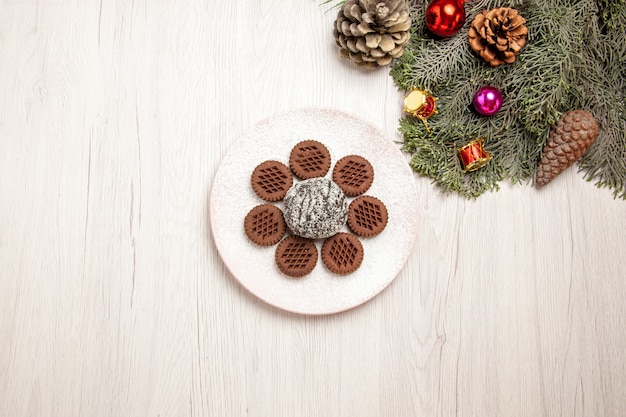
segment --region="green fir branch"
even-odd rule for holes
[[[413,20],[412,36],[403,56],[394,63],[390,72],[400,90],[407,92],[414,88],[425,89],[437,97],[438,113],[428,119],[429,132],[420,119],[408,115],[401,120],[399,130],[405,139],[404,150],[412,154],[411,167],[420,174],[429,177],[444,190],[475,198],[487,191],[497,190],[499,181],[507,180],[513,183],[531,182],[552,124],[566,111],[579,108],[591,111],[601,126],[597,141],[578,163],[586,179],[596,181],[597,186],[611,188],[616,196],[626,199],[626,106],[624,98],[626,69],[626,0],[581,0],[577,1],[553,0],[481,0],[465,3],[467,19],[461,32],[450,38],[440,39],[429,34],[423,22],[427,1],[413,1],[410,6]],[[526,19],[529,32],[528,42],[514,63],[493,68],[472,51],[467,41],[467,32],[474,17],[483,10],[495,7],[515,7]],[[485,148],[493,157],[488,165],[475,172],[465,173],[456,153],[458,148],[478,136],[484,137]],[[501,111],[492,117],[480,117],[470,107],[473,93],[483,85],[493,85],[501,90],[505,98]]]

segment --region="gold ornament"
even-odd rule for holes
[[[426,121],[431,116],[438,113],[436,107],[436,102],[438,99],[427,92],[427,91],[415,88],[409,94],[404,97],[404,112],[422,120],[428,132],[430,132],[430,129]]]

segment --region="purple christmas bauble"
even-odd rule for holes
[[[498,112],[502,105],[503,98],[501,92],[496,87],[490,86],[486,86],[479,89],[475,94],[473,100],[473,106],[478,113],[484,116],[490,116]]]

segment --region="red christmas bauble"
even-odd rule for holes
[[[425,20],[427,28],[435,35],[443,37],[450,37],[457,33],[462,27],[466,19],[466,13],[463,4],[465,0],[432,0],[427,7],[426,11]]]

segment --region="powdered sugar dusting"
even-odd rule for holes
[[[348,214],[348,202],[342,190],[333,182],[327,178],[314,178],[297,183],[289,189],[284,200],[284,217],[288,227],[295,235],[311,239],[318,239],[332,236],[339,232],[346,223]]]
[[[418,197],[413,173],[398,145],[372,125],[353,115],[338,110],[318,108],[301,108],[272,116],[256,125],[232,146],[215,174],[210,197],[210,211],[211,233],[221,257],[235,279],[246,289],[271,305],[292,312],[315,315],[335,313],[355,307],[373,298],[392,282],[404,265],[412,250],[418,228]],[[376,177],[367,193],[385,202],[389,217],[387,228],[376,237],[360,239],[364,249],[364,259],[360,268],[352,274],[340,276],[330,273],[320,261],[310,274],[297,280],[284,276],[275,265],[274,256],[276,246],[259,247],[248,240],[244,231],[243,220],[250,209],[263,202],[251,190],[250,177],[254,167],[266,160],[277,160],[287,164],[291,149],[299,142],[308,139],[314,139],[324,144],[330,152],[333,166],[341,157],[352,154],[361,155],[372,163]],[[277,206],[284,210],[284,204],[278,201]],[[323,240],[318,240],[316,244],[319,250]],[[343,226],[341,231],[349,232],[348,226]]]

